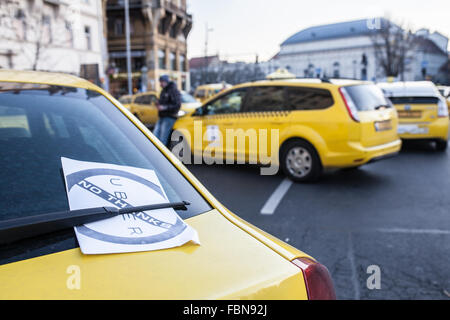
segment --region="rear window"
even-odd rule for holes
[[[372,111],[377,109],[380,107],[391,107],[391,103],[385,96],[380,88],[375,85],[357,85],[355,86],[348,86],[344,87],[344,88],[350,96],[354,103],[358,111]]]
[[[62,173],[61,156],[76,160],[115,164],[154,170],[166,192],[170,201],[177,202],[184,200],[191,203],[187,211],[178,211],[179,216],[184,219],[209,211],[211,207],[181,174],[132,122],[101,94],[84,89],[48,86],[30,89],[21,89],[21,84],[13,84],[14,91],[8,90],[13,85],[0,82],[0,167],[2,171],[0,178],[0,220],[4,220],[52,212],[64,211],[69,209]],[[65,232],[0,247],[0,264],[39,255],[69,249],[75,245],[74,233],[71,229]],[[60,240],[64,243],[60,246],[56,244]]]
[[[439,98],[435,97],[389,97],[393,104],[438,104],[439,102]]]

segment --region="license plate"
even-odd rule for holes
[[[399,118],[421,118],[422,116],[422,111],[415,111],[403,110],[399,110],[401,111],[397,111]]]
[[[392,129],[392,125],[391,120],[387,120],[385,121],[379,121],[374,123],[376,132],[377,131],[385,131],[390,130]]]
[[[398,134],[427,134],[429,131],[429,129],[430,128],[417,125],[399,125],[398,128]]]

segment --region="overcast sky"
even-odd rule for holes
[[[188,0],[188,12],[193,15],[193,28],[188,38],[189,57],[203,56],[205,51],[205,44],[206,24],[212,29],[209,33],[208,55],[220,53],[222,58],[230,60],[254,60],[257,53],[262,61],[269,59],[278,52],[280,44],[290,36],[299,31],[308,27],[325,24],[388,15],[394,22],[407,24],[414,30],[425,28],[439,32],[450,38],[450,0],[303,0]]]

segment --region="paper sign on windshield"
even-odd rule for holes
[[[62,158],[62,163],[70,209],[74,210],[98,207],[115,207],[120,209],[124,208],[170,202],[154,171],[146,169],[108,164],[85,162]],[[106,254],[158,250],[181,246],[190,241],[199,244],[198,233],[182,220],[173,209],[168,208],[122,215],[99,221],[75,227],[75,231],[81,250],[84,254]]]

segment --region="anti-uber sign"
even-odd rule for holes
[[[108,164],[85,162],[62,158],[62,163],[70,209],[74,210],[98,207],[115,207],[121,209],[125,208],[170,202],[154,170]],[[75,227],[75,231],[81,250],[85,254],[106,254],[158,250],[181,246],[190,241],[200,245],[197,232],[183,221],[172,208],[168,208],[122,215],[99,221]]]

